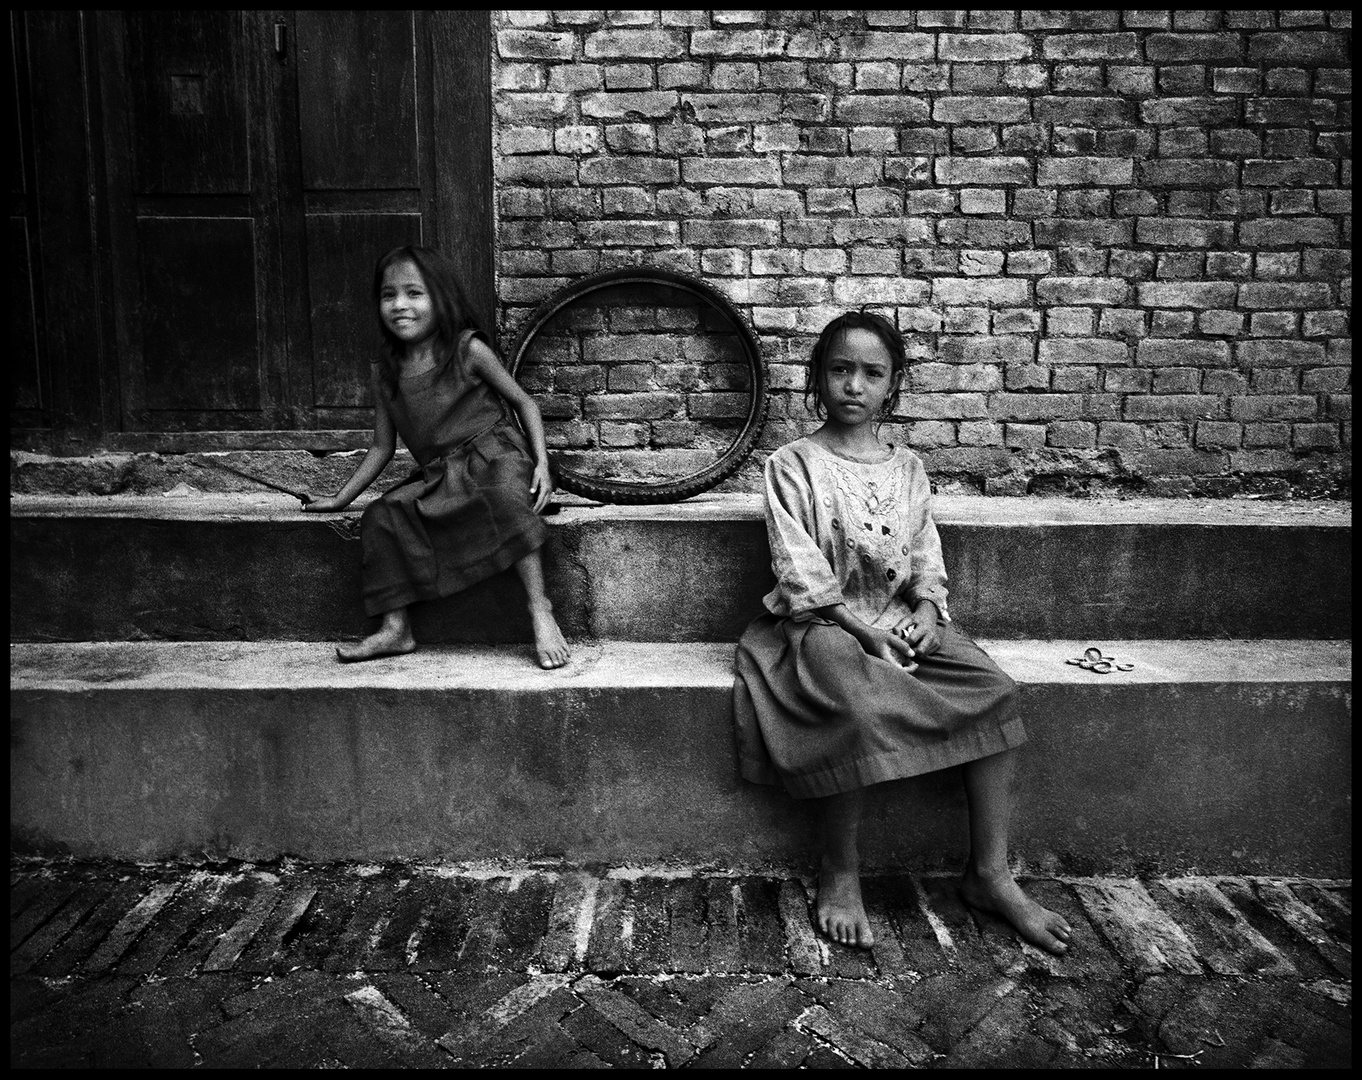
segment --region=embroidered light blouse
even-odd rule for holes
[[[809,618],[814,609],[844,602],[854,616],[872,626],[887,630],[910,613],[921,600],[931,600],[948,622],[947,581],[938,533],[932,517],[930,484],[918,456],[899,446],[885,462],[869,464],[846,460],[805,437],[778,449],[765,466],[767,528],[777,586],[763,599],[768,611],[779,617]]]

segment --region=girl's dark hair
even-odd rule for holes
[[[379,308],[384,275],[388,267],[405,262],[413,264],[421,275],[432,303],[435,326],[433,346],[437,365],[443,366],[455,352],[461,334],[469,328],[487,334],[478,323],[449,260],[435,250],[420,246],[402,246],[389,251],[376,262],[373,280],[373,299],[384,344],[380,359],[380,379],[390,395],[396,394],[400,365],[399,361],[405,346],[384,323]]]
[[[821,379],[827,353],[840,333],[855,328],[867,329],[876,334],[884,344],[892,359],[892,376],[899,376],[894,389],[884,404],[881,420],[892,414],[898,403],[907,361],[905,345],[901,334],[887,318],[863,308],[857,311],[849,311],[830,321],[822,331],[813,349],[807,370],[804,392],[805,405],[820,420],[825,418],[825,410],[821,397]]]

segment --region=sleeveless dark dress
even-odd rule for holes
[[[415,602],[450,596],[513,565],[545,542],[548,528],[532,508],[533,453],[500,396],[469,371],[468,348],[477,331],[465,331],[454,353],[444,365],[399,381],[396,393],[389,397],[380,379],[377,393],[384,394],[396,429],[420,466],[405,480],[370,505],[361,516],[365,613],[373,617]]]

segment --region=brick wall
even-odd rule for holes
[[[580,274],[640,262],[691,271],[723,290],[759,331],[774,393],[761,445],[764,452],[812,429],[799,392],[812,336],[838,311],[868,303],[893,313],[909,344],[912,377],[892,429],[922,455],[941,489],[1001,493],[1128,490],[1155,494],[1336,493],[1347,489],[1350,445],[1351,14],[1340,11],[1097,11],[1046,12],[508,11],[494,15],[493,70],[500,332],[508,342],[536,304]],[[599,437],[581,401],[550,423],[556,443]],[[762,452],[734,483],[750,486]],[[535,390],[553,393],[552,370]]]

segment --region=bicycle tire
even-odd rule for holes
[[[716,461],[697,472],[672,481],[648,482],[606,480],[586,475],[555,463],[554,472],[559,486],[574,495],[606,503],[633,505],[677,502],[709,490],[733,474],[752,451],[763,426],[768,403],[767,378],[755,332],[726,298],[698,278],[670,269],[636,266],[593,273],[565,286],[538,307],[518,337],[508,357],[509,372],[515,377],[531,344],[550,319],[571,304],[601,290],[620,285],[660,285],[681,290],[706,303],[723,315],[736,331],[749,374],[750,398],[744,423],[736,439]]]

